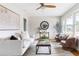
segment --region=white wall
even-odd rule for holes
[[[0,20],[1,24],[4,24],[4,28],[3,29],[5,29],[5,30],[0,30],[0,38],[10,37],[9,36],[14,35],[15,33],[18,33],[18,32],[23,31],[23,18],[24,18],[22,11],[19,10],[17,10],[17,8],[13,8],[13,7],[11,7],[10,5],[8,6],[6,4],[2,4],[2,6],[3,6],[9,9],[9,10],[11,10],[11,11],[9,11],[7,10],[7,13],[4,14],[2,13],[2,14],[0,13],[2,16],[0,16],[0,19],[2,18],[2,20]],[[18,15],[18,19],[17,19],[18,21],[16,21],[16,19],[13,17],[11,21],[10,18],[12,17],[12,15],[17,16]],[[7,16],[8,13],[8,17],[3,17],[3,15]],[[9,24],[9,26],[6,26],[6,24]],[[0,27],[0,29],[2,29],[3,26],[2,27]],[[9,21],[6,21],[6,19],[8,20],[9,19]],[[15,19],[15,22],[12,21]],[[16,27],[16,28],[13,28],[13,26]],[[7,30],[6,29],[5,26],[7,27]],[[11,11],[14,11],[11,13]],[[14,12],[14,14],[12,14]],[[5,23],[2,23],[5,22]],[[3,20],[4,19],[4,21]],[[10,24],[12,24],[10,25]],[[12,26],[12,25],[14,25]],[[19,28],[17,29],[17,28]],[[12,22],[12,23],[11,23]],[[18,26],[17,25],[18,25]],[[11,30],[10,30],[11,29]],[[13,30],[12,29],[13,29]]]
[[[19,14],[20,18],[20,31],[23,31],[23,27],[24,23],[23,25],[23,20],[25,17],[28,21],[27,15],[25,15],[25,12],[23,10],[19,9],[18,8],[13,5],[15,4],[9,3],[2,3],[0,4],[7,8],[16,13],[17,14]],[[28,27],[28,26],[27,25],[27,27]],[[27,29],[28,31],[28,28]]]
[[[29,17],[28,18],[28,30],[31,36],[32,35],[36,35],[38,31],[37,28],[40,27],[40,23],[43,21],[47,21],[49,24],[49,29],[47,30],[49,33],[51,40],[53,37],[55,33],[56,35],[56,31],[54,27],[57,21],[58,22],[59,21],[59,17],[46,16],[31,16]]]

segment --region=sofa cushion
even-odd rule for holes
[[[20,33],[15,33],[14,37],[15,36],[17,38],[19,39],[17,40],[22,40],[22,37]]]

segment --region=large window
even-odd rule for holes
[[[71,16],[67,18],[66,17],[65,23],[66,21],[65,25],[65,29],[66,33],[71,34],[73,34],[73,17]]]
[[[64,21],[63,19],[63,23],[64,25],[63,27],[64,31],[63,29],[64,32],[72,35],[77,36],[79,37],[79,12],[75,12],[77,13],[73,14],[73,16],[66,17]]]
[[[79,12],[75,14],[75,35],[77,36],[78,35],[79,37]]]

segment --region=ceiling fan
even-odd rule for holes
[[[45,5],[44,3],[40,3],[41,6],[36,9],[37,10],[43,7],[46,8],[56,8],[56,6],[54,5]]]

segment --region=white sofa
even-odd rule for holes
[[[21,36],[22,34],[22,41],[23,39],[22,46],[23,46],[22,51],[22,56],[26,50],[33,44],[34,40],[34,38],[31,38],[27,30],[26,32],[22,32]]]
[[[22,54],[20,55],[23,55],[27,50],[34,42],[34,38],[29,38],[29,40],[27,39],[23,40],[22,44],[23,42],[22,49]]]
[[[24,44],[23,45],[23,40],[0,40],[0,56],[14,56],[23,55],[26,50],[30,47],[33,42],[33,41],[28,40],[24,40]],[[25,46],[24,47],[24,45],[25,45]]]
[[[21,46],[22,41],[20,40],[0,40],[0,56],[10,56],[21,55],[22,51],[21,52],[22,48],[22,44]]]
[[[34,41],[34,38],[29,38],[31,37],[26,38],[28,37],[24,38],[23,36],[22,40],[0,40],[0,56],[19,56],[24,54],[25,52],[31,45]],[[25,33],[24,35],[26,36]]]

